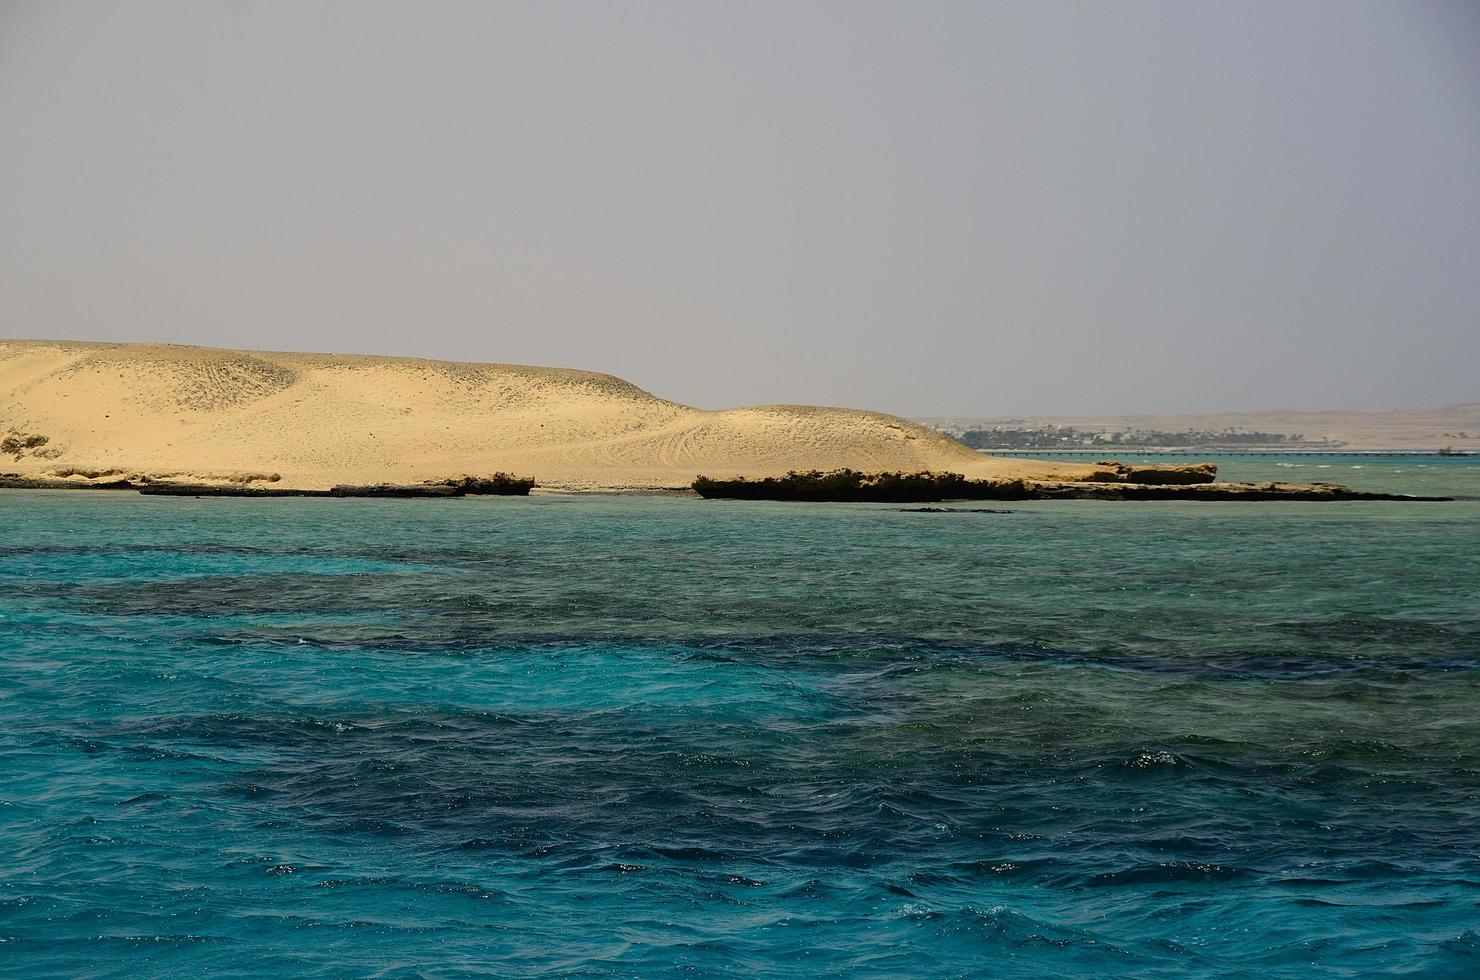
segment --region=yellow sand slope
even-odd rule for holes
[[[236,351],[194,347],[50,341],[0,341],[0,437],[11,436],[11,451],[0,456],[0,471],[32,476],[92,476],[109,472],[202,480],[259,480],[278,473],[282,487],[322,488],[337,484],[403,483],[502,470],[536,478],[541,487],[595,490],[679,488],[696,476],[772,475],[792,469],[949,470],[972,476],[1077,478],[1092,467],[984,457],[918,424],[879,413],[835,408],[768,406],[707,412],[668,402],[610,375],[573,370],[383,357]]]

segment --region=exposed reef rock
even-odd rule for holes
[[[1189,464],[1141,465],[1126,464],[1113,460],[1100,460],[1095,465],[1107,468],[1094,472],[1087,482],[1121,482],[1150,485],[1184,485],[1213,483],[1217,476],[1217,465],[1209,462]]]
[[[341,485],[325,490],[202,484],[178,484],[163,483],[139,486],[137,491],[143,495],[166,496],[291,497],[341,497],[424,498],[450,498],[467,496],[458,488],[445,485],[404,485],[384,484],[360,486]]]
[[[782,477],[715,479],[700,476],[692,484],[693,491],[706,498],[827,501],[836,502],[862,501],[909,503],[941,501],[951,499],[1028,499],[1029,484],[1022,480],[970,480],[961,474],[928,472],[867,474],[850,468],[831,471],[790,472]]]
[[[466,474],[458,477],[440,481],[427,481],[428,485],[437,485],[459,489],[465,495],[528,495],[535,485],[535,479],[520,477],[508,473],[499,472],[487,477]]]
[[[1069,483],[1032,483],[1031,499],[1166,500],[1249,501],[1289,500],[1318,501],[1414,501],[1437,502],[1453,501],[1451,497],[1410,495],[1354,491],[1345,485],[1325,483],[1305,484],[1267,482],[1263,483],[1209,483],[1189,485],[1160,485]]]
[[[224,482],[190,482],[137,474],[122,475],[108,471],[93,479],[70,479],[63,477],[32,477],[14,473],[0,474],[0,489],[61,490],[133,490],[143,495],[162,496],[299,497],[459,498],[476,495],[527,495],[535,484],[535,480],[501,473],[486,477],[466,475],[445,480],[406,485],[396,484],[338,485],[328,489],[311,489],[252,485],[250,480],[233,478],[241,475],[227,475]],[[253,477],[270,481],[277,478],[273,475]]]
[[[916,507],[918,508],[900,508],[898,512],[905,513],[947,513],[998,514],[1012,514],[1017,512],[1010,510],[986,508]]]
[[[49,477],[35,477],[12,473],[0,473],[0,489],[45,490],[137,490],[139,485],[128,479],[71,480],[63,478]]]
[[[1173,474],[1183,481],[1157,485],[1147,482],[1043,482],[1019,480],[970,480],[957,473],[889,473],[867,474],[847,469],[828,472],[792,472],[783,477],[719,480],[700,477],[693,484],[694,491],[704,498],[831,502],[931,502],[959,500],[1091,499],[1104,500],[1202,500],[1227,501],[1280,500],[1335,501],[1364,500],[1444,501],[1448,498],[1358,492],[1339,484],[1228,483],[1190,482],[1183,473]]]

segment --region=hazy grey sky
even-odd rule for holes
[[[400,354],[580,367],[613,372],[665,396],[706,407],[778,401],[844,404],[918,415],[1411,406],[1480,400],[1480,4],[1472,2],[982,3],[916,2],[544,3],[0,2],[0,336],[75,338]]]

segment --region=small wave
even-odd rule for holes
[[[1167,751],[1144,751],[1133,758],[1122,763],[1122,767],[1134,769],[1192,769],[1192,764],[1182,757]]]

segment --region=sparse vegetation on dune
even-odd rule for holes
[[[466,495],[528,495],[535,485],[534,479],[503,472],[497,472],[489,476],[463,475],[459,477],[436,481],[427,481],[428,485],[445,486],[453,488]]]

